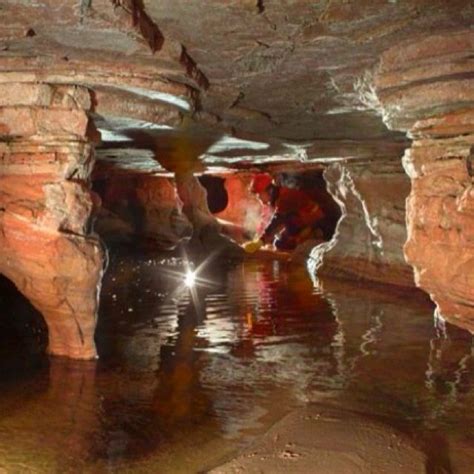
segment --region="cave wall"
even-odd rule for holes
[[[103,250],[98,238],[90,233],[90,217],[98,201],[89,186],[89,175],[94,162],[94,153],[90,137],[94,135],[87,114],[92,105],[89,91],[82,87],[29,83],[20,84],[1,82],[0,90],[0,272],[13,282],[16,286],[42,314],[48,327],[49,341],[48,350],[50,354],[87,359],[96,357],[94,337],[102,272]]]
[[[474,174],[473,157],[474,135],[474,89],[472,85],[472,62],[470,57],[474,44],[474,33],[468,29],[421,37],[415,41],[408,41],[383,53],[375,75],[368,102],[381,116],[390,129],[405,132],[412,141],[400,158],[374,156],[372,161],[342,161],[328,166],[325,175],[329,190],[344,210],[333,241],[315,248],[309,263],[311,269],[321,275],[366,279],[405,286],[415,285],[426,291],[437,306],[437,315],[472,331],[474,327]]]
[[[254,173],[248,172],[237,172],[219,175],[225,179],[225,187],[227,191],[229,200],[227,207],[221,212],[214,215],[218,218],[236,224],[240,228],[235,230],[234,236],[240,240],[244,240],[247,238],[252,238],[262,232],[271,218],[272,213],[270,207],[264,205],[258,200],[257,196],[250,192],[250,186]]]
[[[146,241],[155,248],[166,250],[175,248],[179,243],[192,235],[192,225],[182,212],[182,205],[178,199],[175,186],[172,178],[166,176],[132,172],[126,173],[115,172],[109,170],[106,176],[94,173],[95,178],[94,187],[98,192],[102,201],[102,207],[96,221],[94,228],[107,242],[116,242],[129,243],[139,241]]]
[[[407,206],[407,220],[408,238],[404,248],[406,259],[414,268],[416,284],[430,294],[437,306],[438,315],[474,331],[474,178],[472,153],[474,142],[474,98],[472,52],[474,45],[474,33],[471,29],[434,35],[388,50],[382,57],[375,84],[380,110],[387,125],[391,128],[406,131],[413,140],[412,146],[405,152],[403,163],[411,182],[411,189]]]
[[[435,139],[417,140],[404,157],[404,165],[412,182],[412,189],[408,202],[407,216],[408,230],[408,239],[404,249],[407,260],[414,266],[417,285],[427,291],[437,304],[440,314],[451,321],[474,331],[474,171],[472,167],[473,156],[474,134],[461,138]]]
[[[314,249],[308,262],[312,272],[321,275],[354,279],[362,279],[403,286],[414,286],[413,271],[406,262],[402,250],[406,238],[405,213],[405,201],[410,189],[410,182],[403,170],[399,157],[393,156],[370,161],[359,161],[331,164],[324,172],[327,188],[341,208],[342,212],[335,234],[330,242],[319,245]]]

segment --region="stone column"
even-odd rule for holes
[[[96,358],[94,338],[104,255],[100,242],[89,230],[89,221],[96,201],[89,187],[89,176],[94,162],[93,147],[91,143],[92,128],[87,113],[92,106],[89,90],[80,87],[30,83],[0,83],[0,272],[10,279],[43,315],[49,330],[49,354],[81,359]]]
[[[416,284],[429,293],[438,308],[438,314],[456,324],[474,331],[474,182],[473,159],[474,135],[474,89],[472,55],[474,44],[474,32],[469,30],[445,33],[429,37],[391,49],[383,54],[375,86],[384,118],[389,128],[407,131],[413,142],[403,158],[404,167],[411,180],[411,192],[407,201],[407,223],[408,237],[404,250],[407,261],[414,267]]]

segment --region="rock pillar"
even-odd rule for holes
[[[30,83],[1,83],[0,91],[0,272],[10,279],[42,314],[48,326],[50,354],[80,359],[90,359],[96,357],[94,337],[103,264],[103,252],[99,240],[90,233],[90,218],[96,201],[90,190],[89,177],[94,162],[93,147],[90,140],[92,128],[87,113],[92,106],[89,90],[80,87]]]

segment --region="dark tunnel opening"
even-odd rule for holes
[[[342,213],[338,204],[327,190],[326,182],[324,179],[322,170],[310,170],[299,172],[282,172],[275,177],[276,183],[280,186],[303,191],[309,200],[315,203],[321,208],[323,215],[319,221],[318,226],[322,231],[324,240],[328,241],[333,237],[336,227],[341,217]]]
[[[225,178],[209,175],[203,175],[199,177],[200,184],[206,189],[207,193],[207,200],[209,209],[212,214],[216,214],[223,211],[227,208],[229,202],[229,198],[228,193],[225,187]]]
[[[25,296],[21,294],[13,283],[0,273],[0,306],[1,310],[0,323],[0,367],[3,381],[11,377],[18,377],[18,368],[22,368],[22,373],[29,368],[33,369],[42,363],[48,340],[48,332],[46,324],[42,316],[32,305]]]

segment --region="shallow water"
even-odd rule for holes
[[[182,285],[183,267],[181,260],[136,255],[113,257],[104,281],[97,339],[100,361],[78,362],[40,357],[33,348],[35,340],[27,330],[28,338],[3,343],[0,379],[0,472],[129,472],[182,473],[201,472],[224,461],[294,408],[311,401],[341,406],[381,419],[408,434],[428,455],[434,472],[474,473],[474,354],[471,334],[433,319],[433,307],[420,292],[397,292],[391,288],[323,281],[315,287],[303,269],[272,261],[227,265],[211,264],[201,272],[197,286],[191,290]],[[10,319],[26,309],[3,305],[2,312]]]

